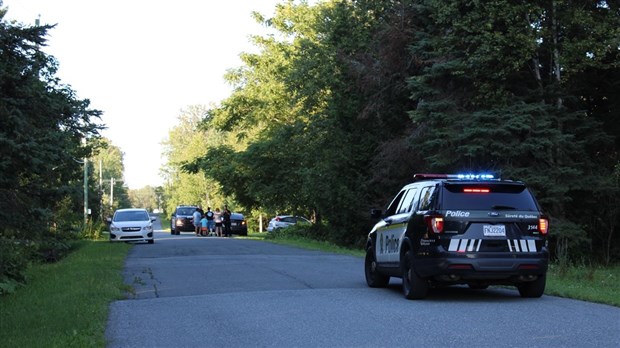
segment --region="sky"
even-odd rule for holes
[[[91,108],[103,111],[102,122],[108,128],[101,133],[124,152],[124,184],[131,189],[161,185],[164,181],[159,175],[159,169],[166,160],[162,156],[162,143],[184,109],[191,105],[216,105],[230,94],[231,88],[222,78],[227,70],[241,66],[240,52],[257,52],[249,39],[250,35],[268,33],[267,29],[252,19],[251,12],[256,11],[268,17],[274,14],[276,4],[283,0],[178,0],[172,1],[150,0],[4,0],[2,6],[9,9],[5,19],[32,25],[39,16],[41,24],[56,24],[55,28],[49,31],[48,44],[44,51],[56,58],[59,64],[58,77],[75,91],[79,99],[89,99]]]

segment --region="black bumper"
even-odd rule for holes
[[[547,272],[549,260],[549,253],[545,248],[542,252],[532,253],[470,253],[444,252],[432,257],[424,257],[416,258],[414,267],[419,276],[427,278],[445,279],[444,275],[450,278],[457,278],[463,280],[503,280],[533,275],[541,275]]]

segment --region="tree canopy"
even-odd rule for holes
[[[0,220],[0,294],[8,290],[15,281],[23,281],[23,273],[28,262],[28,251],[42,246],[41,242],[48,239],[57,240],[77,231],[71,227],[73,222],[82,221],[83,205],[83,159],[89,157],[98,143],[99,131],[102,127],[97,121],[102,112],[89,108],[89,101],[78,99],[74,91],[56,77],[57,63],[54,58],[44,53],[41,48],[45,46],[47,33],[53,26],[28,26],[4,20],[7,10],[0,7]]]
[[[243,66],[230,70],[226,77],[235,89],[232,95],[207,112],[202,127],[220,133],[222,141],[208,144],[202,154],[187,160],[184,168],[217,181],[223,193],[234,197],[245,207],[273,213],[287,212],[311,215],[327,230],[325,237],[341,244],[360,244],[369,229],[368,209],[384,205],[401,186],[411,180],[414,172],[436,172],[490,171],[508,179],[523,180],[532,187],[552,222],[553,248],[556,256],[595,257],[606,262],[620,255],[617,232],[619,217],[619,169],[618,74],[620,70],[620,9],[617,2],[544,0],[516,3],[512,1],[366,0],[327,0],[311,5],[304,1],[287,1],[277,6],[272,18],[255,13],[255,18],[273,31],[270,35],[252,38],[260,53],[242,54]]]

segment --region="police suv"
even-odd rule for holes
[[[549,256],[547,237],[549,223],[531,192],[523,182],[495,179],[489,174],[476,175],[416,174],[413,182],[401,189],[383,215],[381,210],[372,210],[371,217],[381,219],[369,233],[366,247],[365,272],[367,283],[370,287],[386,287],[391,277],[402,277],[402,287],[406,299],[420,299],[426,296],[430,288],[443,285],[466,284],[471,288],[482,289],[494,284],[515,285],[522,297],[540,297],[544,293]]]

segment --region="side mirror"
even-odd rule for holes
[[[153,216],[149,218],[151,219],[150,220],[153,222],[157,220],[157,218]]]
[[[378,219],[382,217],[382,210],[380,209],[372,209],[371,212],[371,218],[376,219]]]
[[[109,217],[107,217],[105,221],[106,221],[107,224],[111,224],[112,219]]]

